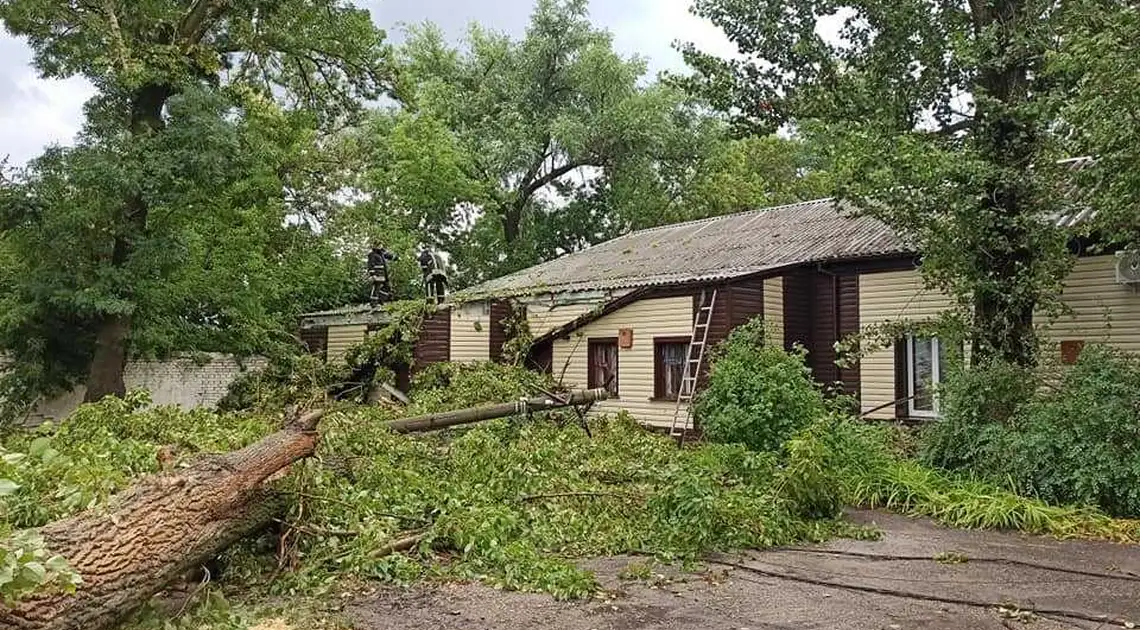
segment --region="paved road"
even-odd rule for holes
[[[421,628],[488,630],[539,628],[578,630],[682,630],[839,629],[896,630],[927,628],[939,630],[1031,628],[1035,630],[1123,627],[1125,622],[1140,624],[1140,547],[1088,542],[1065,542],[1007,533],[951,530],[926,521],[875,512],[854,512],[853,520],[875,524],[884,532],[880,541],[837,541],[809,549],[775,550],[714,558],[704,574],[683,576],[672,572],[655,584],[622,582],[616,576],[636,558],[608,558],[588,562],[614,594],[611,600],[583,602],[557,602],[546,596],[501,592],[474,584],[384,591],[378,596],[357,602],[350,611],[362,630]]]

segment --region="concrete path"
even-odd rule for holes
[[[623,581],[617,577],[627,566],[645,559],[609,558],[588,562],[612,594],[608,599],[586,602],[557,602],[544,595],[507,593],[476,585],[454,585],[404,590],[391,589],[355,604],[350,611],[359,629],[374,630],[417,628],[510,630],[528,628],[583,630],[680,630],[839,629],[898,630],[908,629],[1109,628],[1140,624],[1140,547],[1088,542],[1065,542],[1008,533],[951,530],[926,521],[875,512],[854,512],[851,519],[878,526],[884,533],[879,541],[839,540],[813,548],[773,550],[713,558],[703,573],[683,575],[664,569],[647,583]]]

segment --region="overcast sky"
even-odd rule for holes
[[[81,124],[82,105],[91,94],[91,86],[82,80],[48,81],[39,78],[30,66],[30,52],[25,42],[0,32],[0,160],[7,154],[10,165],[18,165],[39,154],[46,145],[70,143]],[[677,40],[697,42],[704,49],[725,54],[732,48],[713,25],[688,14],[689,0],[591,0],[591,17],[594,23],[610,31],[614,36],[616,48],[625,56],[640,55],[649,63],[651,74],[665,69],[680,70],[685,66],[671,44]],[[387,30],[392,38],[398,39],[402,24],[431,21],[441,26],[452,38],[459,39],[465,34],[467,23],[477,21],[488,27],[520,36],[527,23],[534,0],[374,0],[360,3],[371,10],[375,22]]]

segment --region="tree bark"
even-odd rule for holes
[[[109,395],[121,397],[126,393],[124,375],[126,360],[126,338],[130,324],[129,318],[122,316],[109,316],[105,317],[97,332],[95,350],[90,366],[85,395],[84,402],[95,402]]]
[[[538,397],[514,402],[425,415],[388,422],[387,426],[397,433],[427,432],[460,425],[475,423],[491,419],[537,411],[544,411],[568,406],[590,404],[608,399],[608,393],[604,388],[572,392],[562,399],[556,399],[552,397]]]
[[[49,549],[64,556],[85,581],[75,594],[41,593],[8,607],[0,607],[0,630],[94,630],[112,626],[170,583],[209,560],[243,536],[268,524],[280,507],[265,486],[266,480],[293,462],[313,454],[317,441],[316,426],[323,412],[316,411],[299,418],[288,427],[236,452],[205,458],[182,472],[157,474],[138,481],[105,509],[92,510],[45,526],[41,531]]]

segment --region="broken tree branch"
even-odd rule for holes
[[[516,402],[431,414],[388,422],[387,426],[398,433],[427,432],[449,427],[480,422],[486,420],[538,411],[544,411],[574,405],[583,405],[608,399],[608,392],[602,389],[575,391],[564,397],[557,400],[547,397],[539,397],[521,400]]]
[[[283,475],[290,465],[315,453],[318,439],[316,429],[325,411],[317,410],[302,414],[286,411],[286,427],[253,444],[227,454],[202,457],[188,468],[146,476],[115,497],[109,505],[51,523],[40,530],[50,551],[63,556],[85,581],[73,595],[45,590],[0,609],[0,630],[97,630],[111,627],[162,589],[215,556],[242,537],[266,527],[282,514],[281,496],[268,485]],[[608,397],[604,390],[574,392],[564,399],[538,398],[410,418],[388,423],[398,433],[424,432],[517,414],[591,403]],[[425,538],[422,532],[396,540],[378,551],[378,556],[410,549]]]

